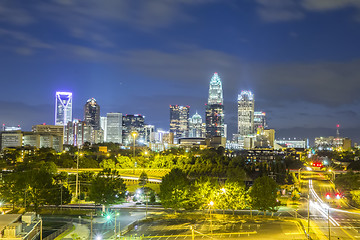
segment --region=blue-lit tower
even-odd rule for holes
[[[55,125],[60,125],[65,126],[68,122],[72,122],[72,93],[70,92],[56,92],[56,97],[55,116]]]

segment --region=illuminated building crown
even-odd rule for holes
[[[208,103],[209,105],[218,104],[222,105],[223,103],[223,96],[222,83],[218,73],[215,72],[210,82],[209,93]]]

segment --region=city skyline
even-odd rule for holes
[[[354,47],[360,39],[358,16],[360,8],[354,1],[344,1],[336,4],[332,1],[301,0],[297,1],[251,1],[247,2],[206,0],[200,1],[160,1],[156,3],[147,3],[147,7],[140,7],[130,1],[105,1],[100,5],[91,0],[86,7],[77,2],[69,0],[63,2],[51,1],[47,3],[38,2],[2,1],[0,29],[2,49],[2,82],[7,88],[0,97],[0,122],[13,126],[20,125],[28,131],[32,125],[53,122],[53,96],[57,90],[73,92],[73,116],[82,120],[82,104],[91,97],[96,98],[102,107],[103,117],[106,112],[138,113],[145,115],[147,123],[164,129],[168,129],[168,104],[191,105],[191,115],[197,111],[204,120],[204,105],[207,101],[207,83],[213,72],[219,72],[223,81],[224,93],[225,121],[228,125],[229,136],[237,131],[237,95],[243,90],[251,90],[256,96],[256,109],[267,113],[269,127],[276,129],[277,137],[307,137],[335,135],[337,123],[341,124],[340,135],[359,141],[360,125],[360,98],[356,92],[358,82],[360,50]]]

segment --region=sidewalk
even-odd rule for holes
[[[76,240],[77,238],[82,240],[89,239],[90,231],[87,225],[77,223],[73,223],[75,226],[75,230],[69,233],[68,235],[64,236],[63,240],[72,239],[73,239],[74,236]]]

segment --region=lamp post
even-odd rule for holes
[[[212,207],[214,204],[214,202],[212,201],[210,201],[209,206],[210,220],[210,230],[211,236],[213,234],[212,227],[212,217],[211,213]]]
[[[330,215],[329,210],[330,212],[330,207],[328,207],[327,211],[328,209],[328,236],[329,240],[331,239],[331,235],[330,220]]]
[[[79,181],[78,183],[79,167],[79,156],[82,156],[82,154],[80,154],[80,147],[78,144],[78,150],[77,159],[77,163],[76,178],[76,187],[75,194],[75,198],[78,199],[78,191],[79,193],[78,185]]]
[[[226,194],[226,189],[224,187],[220,189],[222,193],[222,194]],[[222,203],[223,211],[223,216],[224,214],[225,208],[223,202]]]
[[[332,181],[335,181],[335,172],[330,169],[327,171],[333,175],[333,177]]]
[[[137,162],[136,164],[135,158],[135,154],[136,154],[135,150],[136,138],[138,133],[135,131],[131,133],[131,134],[133,138],[133,153],[134,163],[134,167],[133,174],[135,174],[135,169]]]

